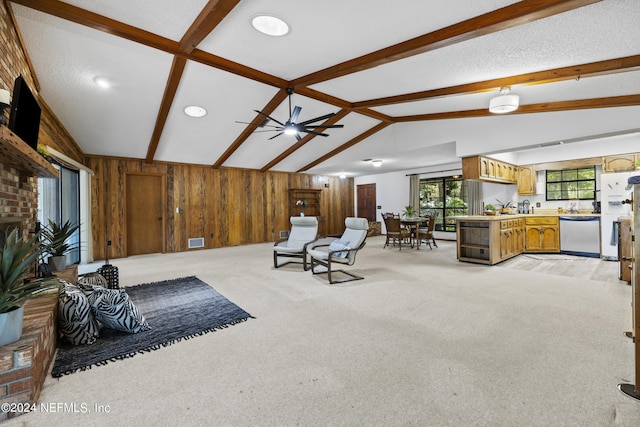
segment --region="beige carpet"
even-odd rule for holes
[[[366,279],[334,287],[296,266],[273,269],[271,243],[167,255],[141,256],[111,261],[119,267],[121,283],[130,285],[195,274],[257,319],[136,357],[57,379],[48,377],[39,402],[86,405],[88,412],[32,413],[8,421],[6,425],[45,426],[573,426],[640,426],[640,404],[617,391],[617,383],[633,381],[633,343],[622,334],[630,328],[631,287],[613,277],[597,280],[496,266],[490,267],[456,262],[454,242],[440,242],[438,249],[383,248],[384,238],[375,236],[359,254],[355,270]],[[95,413],[96,406],[108,411]]]

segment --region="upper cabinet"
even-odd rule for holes
[[[479,156],[462,158],[462,171],[464,179],[474,179],[492,182],[511,184],[517,184],[517,167],[508,163],[487,157]]]
[[[533,165],[527,165],[518,167],[517,182],[517,189],[518,195],[536,195],[536,173]]]
[[[615,155],[603,157],[602,166],[602,172],[605,173],[623,172],[634,171],[636,168],[636,161],[640,159],[640,155],[631,153],[632,154],[627,154]]]
[[[0,126],[0,161],[10,167],[15,168],[21,175],[56,178],[59,176],[57,170],[47,161],[14,133],[5,126]]]

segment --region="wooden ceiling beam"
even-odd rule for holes
[[[640,94],[636,95],[630,95],[600,98],[542,103],[534,104],[522,105],[515,111],[506,115],[520,114],[541,113],[568,111],[587,109],[606,108],[634,106],[640,105]],[[488,107],[483,109],[467,110],[458,111],[394,117],[395,122],[410,122],[434,120],[457,119],[464,118],[498,116],[489,112]]]
[[[230,12],[238,4],[240,0],[210,0],[181,39],[179,46],[181,52],[189,53],[193,51]]]
[[[179,44],[176,42],[149,32],[100,15],[63,2],[56,0],[9,0],[12,2],[36,10],[85,26],[136,42],[141,44],[167,52],[175,54],[179,52]]]
[[[252,121],[212,166],[214,168],[220,168],[224,163],[245,141],[258,127],[264,120],[264,115],[257,114],[255,118]],[[269,115],[286,99],[288,95],[285,89],[281,89],[276,94],[264,108],[260,110],[265,114]]]
[[[286,150],[262,168],[259,171],[264,173],[293,153],[299,149],[318,135],[308,134]],[[344,109],[342,109],[334,116],[322,123],[322,125],[333,125],[346,116],[351,111]]]
[[[159,110],[145,160],[148,163],[153,162],[162,133],[179,84],[187,61],[182,57],[174,56],[174,58],[160,106]]]
[[[311,85],[369,69],[420,54],[449,46],[465,41],[521,25],[598,2],[603,0],[524,0],[519,2],[414,38],[303,76],[292,81],[294,88]]]
[[[518,75],[448,87],[368,100],[353,103],[353,108],[357,109],[410,102],[445,96],[495,91],[504,86],[542,84],[587,77],[634,71],[640,69],[640,55],[630,56],[595,62]]]
[[[304,172],[336,155],[369,137],[382,130],[392,124],[387,122],[381,122],[372,128],[350,140],[333,150],[321,157],[308,164],[296,172],[300,173]]]

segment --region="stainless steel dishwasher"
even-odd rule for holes
[[[561,253],[583,256],[596,257],[600,258],[600,218],[596,216],[585,216],[580,215],[576,216],[560,216],[560,245]]]

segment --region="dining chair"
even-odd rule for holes
[[[426,223],[426,227],[419,227],[417,230],[417,235],[418,249],[422,239],[429,245],[430,249],[433,249],[432,244],[437,248],[438,247],[433,234],[435,227],[435,215],[426,215],[423,217],[427,219]]]
[[[394,246],[397,239],[399,246],[400,251],[402,247],[402,241],[411,238],[411,232],[407,229],[401,226],[401,221],[399,218],[391,217],[387,217],[385,220],[386,236],[386,240],[383,249],[387,247],[390,241]]]

